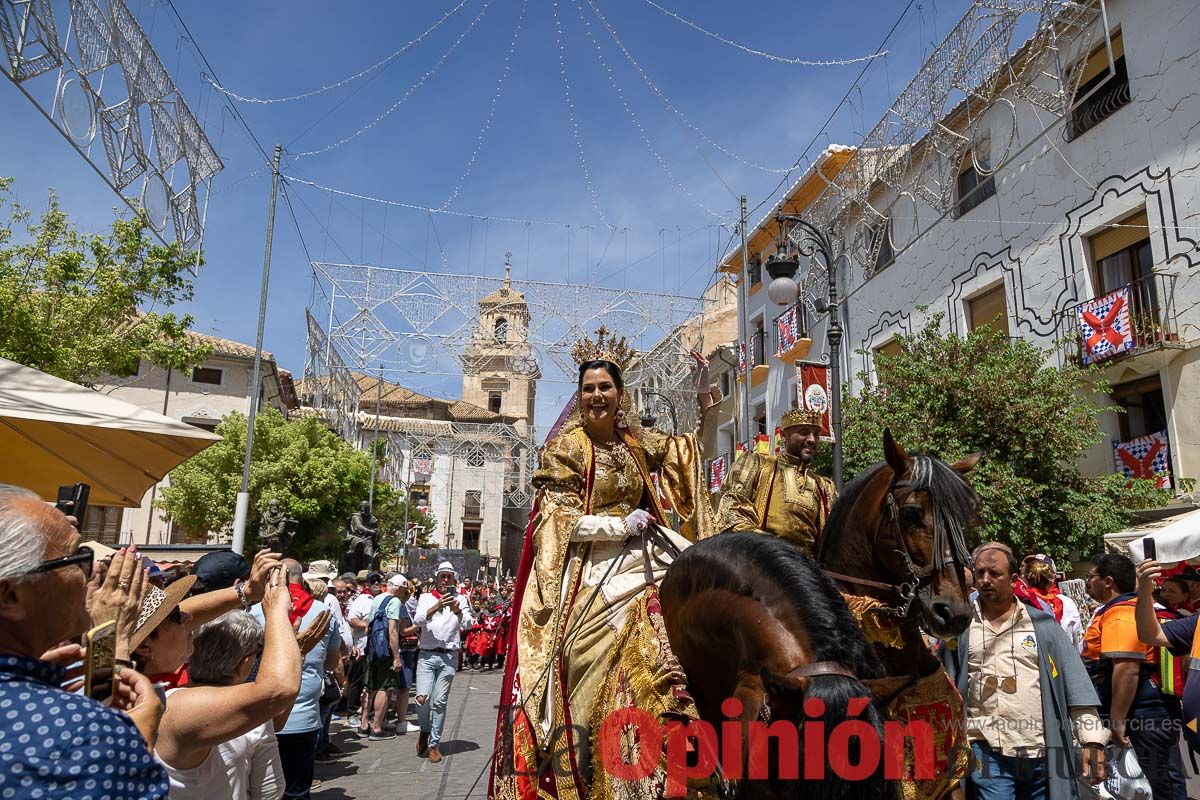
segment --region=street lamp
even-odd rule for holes
[[[640,391],[643,397],[648,396],[658,399],[666,408],[670,417],[672,425],[672,434],[678,434],[678,422],[676,409],[673,403],[669,397],[661,393],[654,390],[642,388]],[[656,421],[656,417],[650,412],[649,406],[644,406],[640,417],[643,427],[649,428],[653,426]]]
[[[790,306],[798,300],[799,288],[794,278],[799,268],[799,257],[791,253],[787,235],[780,221],[780,234],[775,253],[768,257],[765,267],[772,280],[767,290],[768,298],[777,305]]]
[[[828,279],[827,297],[813,303],[819,311],[829,310],[827,334],[830,351],[831,425],[833,437],[833,480],[838,491],[842,490],[842,457],[840,353],[842,331],[837,294],[837,260],[831,235],[799,216],[779,214],[774,217],[779,226],[782,240],[786,242],[791,238],[782,231],[785,222],[794,223],[793,232],[799,234],[795,243],[799,254],[808,257],[819,256],[824,263]],[[799,293],[794,278],[798,268],[798,256],[786,257],[790,249],[785,243],[781,251],[782,255],[769,258],[766,266],[773,279],[767,293],[773,301],[785,304],[775,296],[791,298],[786,303],[794,302]],[[778,285],[777,294],[770,293]]]

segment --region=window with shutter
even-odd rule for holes
[[[1093,50],[1081,67],[1082,71],[1069,123],[1065,131],[1066,139],[1071,142],[1130,102],[1131,94],[1121,32],[1117,31],[1111,37],[1111,63],[1108,47],[1103,44]]]
[[[1002,283],[968,300],[968,323],[971,331],[986,327],[996,330],[1006,336],[1009,334],[1009,329],[1004,286]]]

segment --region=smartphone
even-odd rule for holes
[[[81,527],[84,522],[90,491],[90,486],[85,483],[78,483],[59,487],[55,507],[65,515],[74,517],[77,521],[77,527]]]
[[[108,700],[112,693],[112,683],[115,660],[115,641],[116,621],[108,621],[91,629],[84,635],[85,659],[85,695],[100,701]]]
[[[1156,544],[1153,537],[1145,537],[1143,540],[1143,553],[1144,559],[1153,560],[1157,560],[1156,548]]]

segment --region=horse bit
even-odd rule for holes
[[[892,493],[894,489],[910,486],[910,481],[896,481],[894,476],[885,494],[883,505],[887,513],[880,515],[871,549],[876,552],[886,516],[890,521],[899,545],[897,549],[903,560],[907,580],[898,585],[849,576],[823,569],[826,575],[836,580],[888,591],[898,596],[901,601],[901,605],[877,607],[872,611],[899,619],[906,618],[921,589],[931,582],[936,571],[933,561],[924,567],[918,567],[913,560],[901,529],[896,501]]]

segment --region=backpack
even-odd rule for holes
[[[366,654],[369,659],[375,661],[389,660],[393,658],[388,632],[387,610],[391,601],[399,599],[391,595],[380,604],[380,606],[373,616],[369,624],[366,648]]]

